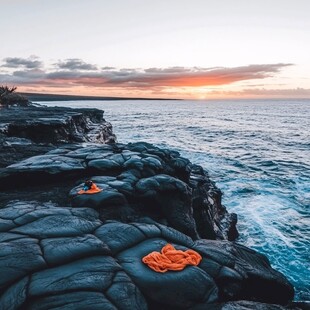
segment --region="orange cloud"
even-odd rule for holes
[[[18,86],[20,90],[26,91],[29,89],[42,89],[46,92],[57,92],[78,93],[102,95],[114,95],[115,93],[130,94],[136,96],[150,94],[173,93],[179,90],[181,94],[186,92],[181,89],[186,88],[193,93],[201,87],[220,86],[228,85],[237,82],[258,79],[262,80],[274,76],[286,67],[293,65],[284,63],[252,65],[231,68],[219,67],[208,68],[194,67],[189,68],[185,67],[154,68],[142,69],[134,69],[130,68],[116,69],[113,67],[101,67],[97,65],[87,63],[80,59],[69,59],[53,64],[52,69],[44,68],[44,64],[36,58],[34,59],[24,58],[5,58],[0,68],[0,84],[12,84]]]

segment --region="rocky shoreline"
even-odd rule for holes
[[[207,172],[172,150],[162,149],[144,142],[124,144],[117,143],[110,124],[103,119],[103,112],[95,109],[50,108],[39,106],[1,108],[0,113],[0,143],[1,147],[0,188],[0,232],[1,249],[0,272],[3,276],[0,282],[0,309],[245,309],[306,309],[304,304],[293,304],[294,289],[285,276],[273,269],[265,256],[234,242],[238,235],[236,227],[237,215],[229,214],[221,202],[221,192],[209,178]],[[166,243],[172,243],[178,250],[194,249],[204,258],[198,267],[186,267],[183,271],[158,274],[143,264],[140,258],[153,251],[159,251]],[[78,195],[85,179],[92,179],[103,191],[93,195]]]

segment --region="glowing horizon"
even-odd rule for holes
[[[310,21],[307,13],[310,9],[310,2],[306,0],[297,0],[293,3],[285,3],[279,0],[263,0],[258,3],[237,0],[233,3],[229,0],[218,3],[206,0],[195,0],[194,5],[184,0],[159,0],[155,3],[146,3],[142,0],[131,0],[121,5],[101,0],[92,0],[91,5],[81,0],[73,0],[46,2],[35,0],[4,0],[2,4],[3,13],[0,24],[4,30],[2,42],[9,42],[0,48],[0,83],[18,87],[18,91],[23,92],[101,96],[197,99],[220,98],[310,98],[310,43],[308,37],[310,30]]]

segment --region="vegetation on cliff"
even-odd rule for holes
[[[29,100],[25,97],[17,93],[16,92],[17,87],[10,87],[2,85],[1,87],[0,85],[0,106],[7,106],[16,105],[25,106],[29,105]]]

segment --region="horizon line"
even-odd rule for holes
[[[92,101],[100,100],[104,101],[111,100],[150,100],[154,101],[158,100],[163,101],[161,100],[174,101],[182,101],[186,100],[195,101],[229,100],[310,100],[310,98],[304,97],[243,97],[231,97],[205,98],[171,98],[137,97],[132,97],[110,96],[98,96],[82,95],[78,95],[50,93],[45,93],[23,92],[17,92],[20,94],[25,96],[30,97],[29,100],[46,101],[60,101],[83,100],[94,100]]]

